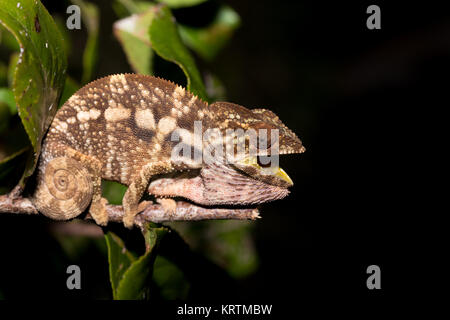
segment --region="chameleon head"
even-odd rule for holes
[[[287,128],[275,114],[269,110],[263,109],[248,109],[242,106],[226,102],[216,102],[210,106],[215,116],[210,120],[215,123],[209,125],[217,127],[222,131],[223,140],[222,142],[226,147],[226,161],[234,168],[253,178],[274,186],[285,188],[291,187],[294,184],[285,171],[278,166],[278,156],[286,154],[304,153],[305,149],[301,141],[294,132]]]
[[[42,164],[39,170],[38,183],[36,190],[32,198],[32,200],[37,209],[45,215],[56,220],[65,220],[73,218],[77,216],[85,210],[91,201],[92,197],[93,189],[91,178],[86,168],[82,166],[79,162],[71,158],[59,157]]]
[[[186,198],[203,205],[248,205],[257,204],[284,198],[289,194],[288,188],[294,184],[284,170],[273,164],[267,165],[262,164],[264,157],[277,157],[284,154],[297,153],[303,153],[305,149],[298,137],[283,124],[273,112],[263,109],[250,110],[241,106],[224,102],[218,102],[209,106],[212,115],[208,124],[208,128],[218,128],[222,134],[212,136],[213,138],[204,142],[203,148],[209,148],[216,151],[218,145],[230,145],[229,142],[241,142],[240,147],[245,152],[235,152],[237,149],[234,144],[223,153],[227,157],[205,162],[197,175],[192,177],[181,176],[154,180],[149,187],[149,193],[159,196],[178,196]],[[262,148],[258,145],[261,140],[258,136],[256,152],[250,152],[252,144],[251,134],[265,128],[266,138]],[[230,135],[227,130],[236,131]],[[229,153],[231,149],[231,158]]]

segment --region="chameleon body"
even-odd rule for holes
[[[122,202],[125,212],[124,223],[128,228],[133,225],[140,200],[146,190],[157,197],[182,196],[204,206],[223,205],[255,204],[281,198],[287,195],[287,189],[292,183],[285,173],[278,171],[271,175],[258,176],[259,166],[254,162],[240,162],[234,165],[219,161],[207,164],[193,160],[191,156],[173,157],[173,150],[180,142],[186,146],[202,150],[213,143],[211,139],[205,141],[196,139],[194,123],[202,123],[201,135],[209,128],[216,128],[221,132],[227,129],[267,128],[279,130],[279,154],[290,153],[300,153],[304,151],[301,141],[270,111],[262,109],[250,110],[238,105],[224,102],[217,102],[209,105],[180,86],[160,78],[134,74],[118,74],[99,79],[88,84],[75,93],[58,111],[45,138],[38,168],[37,187],[32,199],[39,211],[53,219],[64,220],[75,217],[88,209],[97,224],[107,225],[106,201],[101,194],[101,179],[112,180],[128,186]],[[178,139],[172,139],[175,132]]]

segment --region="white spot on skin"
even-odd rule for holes
[[[117,75],[112,75],[110,78],[110,84],[111,84],[119,82],[124,86],[125,86],[127,85],[127,81],[125,75],[123,74],[115,74]]]
[[[99,117],[101,113],[100,110],[96,109],[97,108],[93,108],[89,110],[90,116],[91,119],[95,120]]]
[[[117,92],[117,88],[112,84],[110,84],[109,88],[111,92],[116,93]]]
[[[172,117],[167,116],[162,118],[161,118],[158,124],[158,131],[163,134],[165,135],[169,133],[175,129],[177,124],[176,123],[176,119]]]
[[[76,122],[76,118],[75,117],[71,117],[66,120],[68,122],[66,123],[73,124]]]
[[[181,99],[185,94],[185,89],[179,86],[177,86],[174,91],[173,93],[173,97],[176,99]]]
[[[83,123],[90,120],[90,112],[88,111],[79,111],[77,114],[77,119],[82,123]]]
[[[149,95],[149,91],[145,89],[141,91],[141,92],[144,97],[148,97]]]
[[[156,87],[155,86],[154,91],[156,94],[157,95],[161,98],[165,97],[164,96],[164,93],[160,88]]]
[[[183,113],[187,114],[188,112],[189,114],[190,108],[188,106],[184,106],[183,109]]]
[[[112,107],[105,109],[105,113],[104,115],[106,120],[114,122],[122,120],[129,118],[129,117],[131,113],[130,109],[120,108],[110,108]]]
[[[113,108],[117,107],[116,101],[112,99],[108,100],[108,103],[109,107]]]
[[[181,109],[182,107],[182,103],[181,101],[177,99],[173,99],[173,102],[176,108]]]
[[[137,126],[143,129],[154,130],[155,128],[155,122],[153,114],[150,109],[144,109],[142,110],[137,110],[135,114],[135,119]]]

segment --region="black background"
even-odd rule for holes
[[[436,242],[428,243],[436,234],[425,222],[434,211],[432,202],[424,203],[424,195],[417,188],[432,186],[420,181],[432,169],[421,160],[429,157],[435,138],[425,138],[436,110],[447,105],[450,40],[450,16],[448,7],[430,2],[420,4],[407,1],[374,2],[370,1],[227,1],[240,15],[243,23],[231,42],[213,63],[206,65],[222,79],[227,89],[228,100],[249,107],[269,107],[302,139],[307,150],[303,155],[289,155],[280,161],[296,184],[287,199],[264,206],[254,234],[260,259],[259,270],[246,280],[224,284],[209,274],[203,274],[205,283],[193,302],[274,304],[276,312],[299,312],[314,302],[319,303],[318,313],[331,303],[354,310],[363,305],[373,311],[388,303],[433,292],[443,274],[443,266],[434,254]],[[49,297],[72,298],[71,293],[64,290],[66,275],[48,261],[55,259],[41,254],[48,244],[32,237],[42,237],[36,229],[42,220],[28,217],[2,217],[0,240],[10,246],[1,253],[3,279],[7,271],[18,286],[16,297],[41,294],[41,298]],[[110,30],[114,16],[106,0],[102,3],[101,54],[98,76],[129,71],[128,64]],[[174,11],[178,21],[200,25],[205,22],[214,6],[204,5],[196,8]],[[368,30],[366,7],[375,3],[381,7],[381,30]],[[373,263],[381,268],[381,290],[368,290],[366,268]],[[51,13],[64,13],[65,5],[45,3]],[[95,298],[96,291],[92,289],[73,298]],[[89,263],[93,282],[103,267],[99,260],[96,272]]]

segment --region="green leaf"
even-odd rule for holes
[[[0,103],[5,103],[9,108],[10,114],[13,115],[17,113],[16,103],[15,103],[13,91],[8,88],[0,88]]]
[[[196,66],[193,58],[188,50],[183,44],[179,35],[176,24],[169,8],[163,5],[158,5],[153,8],[155,15],[149,30],[152,46],[158,55],[167,60],[177,64],[183,71],[187,78],[187,89],[202,99],[207,100],[206,91],[199,72]]]
[[[9,60],[9,64],[7,74],[8,85],[11,89],[14,85],[14,81],[15,73],[20,54],[17,52],[13,52],[15,53],[12,53]]]
[[[203,58],[207,60],[212,60],[218,53],[228,42],[231,38],[236,28],[238,28],[240,24],[240,17],[230,6],[222,5],[217,14],[213,22],[205,28],[197,28],[184,25],[180,25],[178,27],[181,37],[186,44]]]
[[[91,3],[85,1],[79,0],[71,0],[71,2],[79,6],[81,11],[82,20],[87,30],[88,35],[86,45],[83,54],[83,66],[82,83],[85,84],[92,80],[93,74],[94,74],[98,59],[98,47],[99,25],[99,14],[97,6]]]
[[[123,275],[122,279],[117,290],[117,299],[122,300],[138,300],[149,299],[150,295],[150,286],[153,270],[153,266],[156,256],[156,247],[163,236],[167,231],[167,229],[163,227],[155,228],[148,225],[145,229],[144,236],[146,247],[146,253],[143,255],[130,266]]]
[[[152,68],[152,62],[153,52],[151,48],[150,39],[148,32],[149,27],[152,21],[155,12],[150,8],[150,9],[140,14],[134,14],[126,18],[120,20],[115,23],[113,27],[114,34],[121,44],[124,50],[128,60],[133,70],[137,73],[150,75],[153,73]]]
[[[13,35],[5,28],[0,24],[1,44],[5,46],[7,48],[11,50],[16,51],[20,50],[19,44],[17,42]]]
[[[14,75],[13,90],[20,117],[34,150],[34,157],[28,162],[23,178],[29,177],[33,173],[40,151],[42,139],[56,112],[58,101],[63,88],[67,62],[63,46],[63,40],[52,18],[39,0],[21,0],[20,2],[12,1],[3,2],[0,8],[0,22],[14,35],[20,46],[20,53]]]
[[[177,8],[193,6],[200,4],[207,1],[208,0],[157,0],[158,2],[163,3],[167,5],[172,8]]]
[[[150,294],[150,286],[152,275],[153,265],[156,255],[156,248],[160,240],[167,231],[166,227],[152,227],[148,225],[144,227],[144,235],[146,250],[145,254],[137,258],[130,252],[126,248],[124,242],[115,234],[109,231],[105,236],[108,250],[108,254],[110,275],[110,279],[113,291],[113,297],[117,300],[137,300],[148,299]]]
[[[109,272],[110,276],[110,280],[113,292],[114,299],[118,298],[117,297],[117,289],[122,278],[125,272],[136,259],[132,253],[128,251],[123,242],[117,235],[112,232],[108,232],[105,236],[108,252]]]

